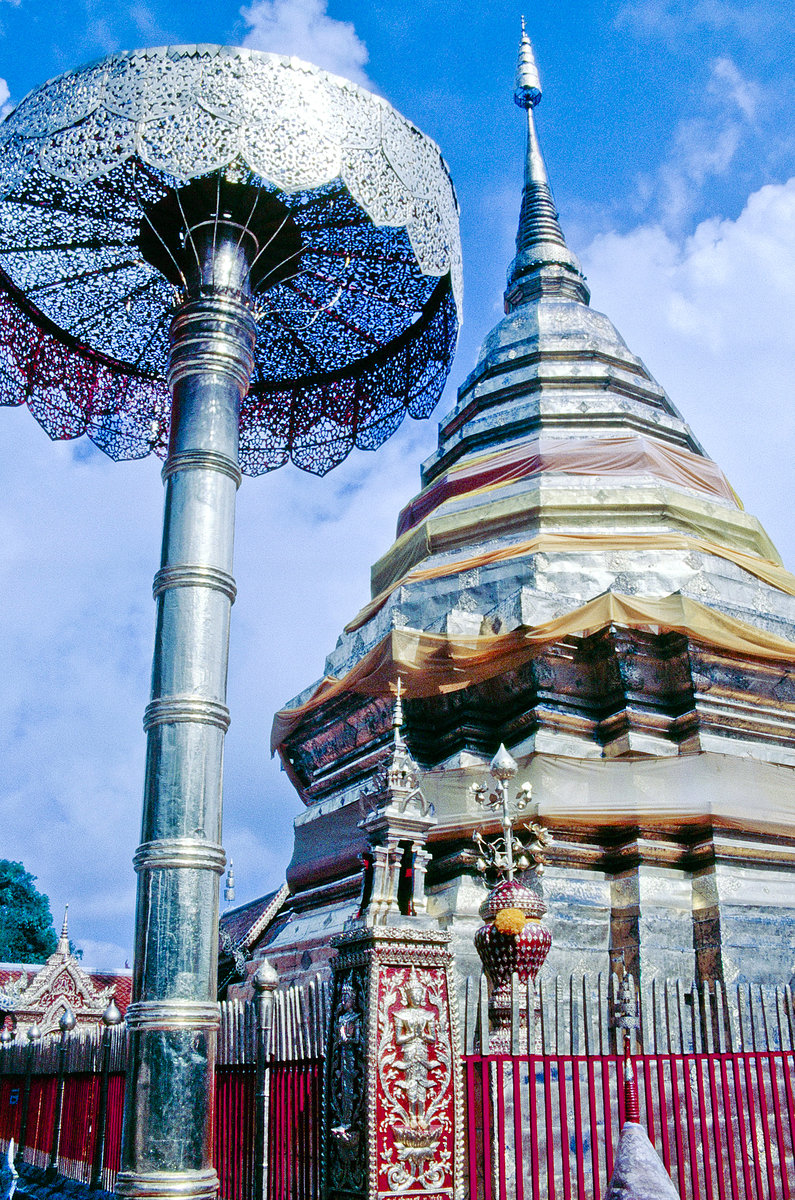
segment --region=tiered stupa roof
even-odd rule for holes
[[[317,906],[327,878],[344,910],[344,872],[354,876],[361,842],[355,801],[388,742],[390,696],[400,675],[407,699],[407,741],[426,774],[423,785],[439,816],[429,883],[467,869],[463,848],[478,819],[465,795],[471,773],[486,763],[502,740],[530,767],[540,814],[590,844],[589,850],[557,850],[574,870],[641,861],[660,830],[679,847],[656,850],[657,860],[681,867],[715,864],[715,829],[775,832],[777,850],[753,853],[770,868],[795,864],[795,814],[788,768],[795,764],[795,583],[758,520],[746,512],[717,464],[710,459],[669,397],[603,314],[594,310],[578,258],[565,243],[534,121],[542,89],[529,40],[523,31],[514,97],[527,122],[524,182],[515,256],[508,269],[504,317],[489,334],[452,410],[440,423],[438,448],[422,466],[422,490],[402,509],[395,542],[372,569],[372,598],[349,624],[326,661],[325,676],[276,716],[273,740],[309,809],[296,823],[296,848],[288,879],[295,892],[310,888]],[[700,969],[720,972],[720,954],[711,943],[699,959]],[[692,908],[714,919],[716,883]],[[610,937],[619,946],[617,916]]]
[[[668,602],[655,619],[654,602],[648,612],[646,625],[690,625],[701,641],[720,639],[711,610],[743,623],[722,626],[737,637],[761,635],[758,650],[787,651],[775,638],[795,639],[795,583],[758,520],[744,510],[719,467],[710,459],[666,393],[604,315],[593,309],[579,262],[566,244],[550,188],[533,116],[542,92],[528,36],[522,33],[515,98],[527,117],[525,176],[515,258],[509,267],[504,317],[484,340],[476,366],[459,390],[458,404],[440,423],[438,450],[422,465],[422,490],[400,512],[395,543],[372,568],[372,599],[350,623],[326,664],[326,675],[340,680],[395,628],[471,637],[502,633],[551,621],[606,595]],[[405,677],[409,697],[413,680]]]

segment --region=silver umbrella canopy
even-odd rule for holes
[[[222,754],[229,718],[226,696],[235,498],[242,472],[264,472],[287,462],[324,474],[356,446],[375,449],[398,426],[405,412],[427,417],[438,399],[454,350],[460,289],[460,252],[454,191],[437,147],[379,97],[294,59],[201,45],[120,54],[62,76],[30,94],[0,127],[0,399],[11,404],[26,402],[52,438],[87,435],[116,459],[161,453],[166,494],[161,566],[154,583],[157,611],[151,702],[146,709],[147,755],[141,842],[134,861],[139,875],[133,1001],[127,1013],[130,1053],[120,1193],[132,1197],[213,1197],[218,1188],[211,1155],[219,875],[226,864],[221,842]]]
[[[324,474],[355,446],[373,450],[394,431],[405,413],[426,417],[440,396],[454,347],[461,286],[457,204],[447,169],[436,146],[381,98],[299,61],[240,49],[201,46],[156,49],[120,54],[57,78],[29,94],[0,126],[0,402],[26,403],[53,439],[87,435],[114,459],[166,453],[171,399],[166,381],[170,320],[196,265],[192,239],[183,239],[197,212],[233,211],[237,223],[251,226],[253,312],[257,336],[254,367],[240,419],[240,466],[254,475],[292,461],[306,470]]]

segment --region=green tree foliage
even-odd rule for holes
[[[56,950],[57,940],[48,897],[39,892],[35,885],[36,877],[26,871],[22,863],[0,859],[0,961],[20,963],[42,963]]]

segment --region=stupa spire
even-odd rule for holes
[[[590,295],[578,260],[568,247],[560,225],[536,128],[534,112],[542,97],[541,82],[532,47],[523,19],[517,66],[513,101],[526,113],[527,127],[523,194],[516,243],[516,255],[509,269],[505,299],[507,312],[536,299],[541,295],[561,295],[588,303]]]
[[[68,928],[68,903],[65,906],[63,921],[61,931],[56,950],[56,953],[66,956],[70,954],[70,944]]]

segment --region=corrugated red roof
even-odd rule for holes
[[[96,987],[102,989],[109,987],[113,988],[115,1002],[123,1016],[131,1000],[132,982],[132,973],[129,969],[115,973],[102,973],[88,972],[89,976]]]

